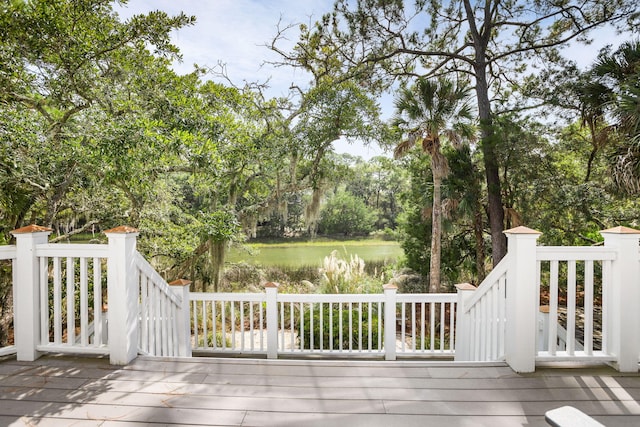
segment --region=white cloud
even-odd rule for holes
[[[322,14],[331,10],[332,0],[297,1],[293,0],[261,1],[257,0],[189,0],[178,1],[172,0],[130,0],[126,6],[117,10],[122,18],[159,9],[173,15],[183,12],[188,15],[196,15],[196,25],[173,32],[172,40],[180,49],[183,56],[182,64],[174,64],[174,69],[180,73],[192,72],[194,63],[203,66],[214,66],[220,63],[226,64],[228,74],[234,82],[253,81],[262,82],[270,78],[273,88],[272,96],[284,95],[293,79],[304,77],[299,73],[294,75],[293,70],[263,65],[267,61],[274,61],[278,56],[263,45],[270,43],[276,34],[278,22],[283,26],[309,22],[319,18]],[[292,46],[298,34],[296,29],[290,32]]]
[[[618,34],[616,30],[611,26],[606,26],[596,30],[589,34],[591,40],[590,44],[586,45],[582,43],[571,43],[561,51],[568,58],[574,61],[580,69],[585,70],[593,65],[601,49],[607,46],[611,46],[614,50],[632,37],[628,34]]]

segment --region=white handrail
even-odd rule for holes
[[[460,294],[398,294],[395,286],[385,286],[384,294],[278,294],[276,283],[266,285],[266,294],[190,294],[188,287],[171,287],[135,249],[136,232],[124,227],[107,232],[110,245],[48,244],[48,231],[35,227],[15,233],[17,245],[0,247],[0,260],[12,260],[15,303],[19,305],[16,320],[16,346],[0,350],[1,355],[16,350],[18,360],[33,360],[43,351],[110,354],[111,363],[126,364],[135,357],[137,349],[149,354],[168,356],[190,355],[189,345],[209,351],[261,353],[272,359],[280,353],[333,355],[339,353],[381,357],[392,361],[399,356],[461,355],[459,360],[505,360],[518,372],[532,372],[536,360],[604,360],[616,363],[623,372],[638,370],[640,313],[636,307],[640,289],[640,232],[622,227],[602,231],[606,243],[601,247],[537,247],[538,232],[521,227],[508,231],[509,252],[476,290],[470,286],[460,289]],[[538,305],[548,302],[549,308],[544,337],[535,335]],[[107,304],[111,339],[107,339],[103,309]],[[193,320],[193,341],[189,342],[188,320]],[[453,341],[457,330],[462,341]]]
[[[150,279],[156,287],[158,287],[163,294],[166,294],[169,299],[175,304],[179,306],[182,302],[180,297],[173,292],[166,281],[150,264],[139,252],[136,252],[135,259],[136,265],[140,272]]]
[[[36,248],[36,256],[41,257],[79,258],[92,258],[96,257],[101,258],[106,258],[108,255],[109,246],[102,244],[76,244],[48,243],[39,245]]]
[[[510,257],[508,253],[489,274],[488,274],[469,300],[465,305],[464,309],[464,313],[468,313],[471,309],[474,306],[490,291],[492,286],[494,286],[498,283],[500,278],[506,274],[510,261]]]
[[[159,356],[179,356],[181,336],[187,332],[180,330],[181,321],[182,297],[174,292],[165,280],[144,258],[137,250],[134,256],[134,260],[139,276],[139,334],[138,347],[139,351],[145,354]]]
[[[0,246],[0,260],[4,260],[13,259],[16,257],[16,246],[14,245],[8,245],[4,246]]]
[[[615,260],[617,256],[617,251],[612,248],[603,247],[579,246],[570,247],[556,246],[538,246],[536,249],[536,259],[539,261],[551,261],[555,260],[562,261],[585,261],[589,260],[594,261]]]

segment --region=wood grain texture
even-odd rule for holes
[[[47,356],[32,362],[21,362],[8,358],[0,360],[0,425],[77,426],[347,426],[547,426],[544,417],[546,411],[568,405],[572,406],[610,427],[640,425],[640,375],[622,374],[608,367],[540,368],[533,374],[520,375],[501,364],[457,364],[452,362],[228,359],[199,358],[171,359],[140,357],[125,367],[111,366],[106,358],[80,358]]]

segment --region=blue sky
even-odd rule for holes
[[[193,64],[213,66],[220,62],[225,63],[230,76],[238,83],[244,81],[261,81],[271,76],[275,95],[280,95],[279,90],[286,90],[291,83],[292,73],[288,70],[281,69],[275,70],[271,67],[261,65],[267,60],[277,57],[264,46],[276,35],[278,22],[281,21],[282,26],[313,22],[325,12],[331,10],[333,0],[272,0],[266,1],[242,0],[130,0],[124,9],[119,9],[119,14],[125,18],[135,13],[144,13],[158,9],[173,15],[183,12],[188,15],[195,15],[197,19],[196,25],[173,32],[174,43],[181,49],[184,59],[182,63],[174,66],[177,72],[186,73],[193,70]],[[298,32],[291,31],[292,39]]]
[[[123,19],[137,14],[159,9],[173,15],[183,12],[189,15],[195,15],[197,19],[196,25],[174,32],[173,41],[180,49],[183,55],[183,61],[173,65],[178,74],[191,72],[194,64],[213,67],[220,63],[225,64],[228,76],[237,84],[241,85],[244,81],[263,82],[270,78],[268,96],[284,96],[292,83],[304,84],[308,79],[302,72],[283,67],[276,68],[264,62],[277,60],[277,55],[265,47],[275,36],[279,21],[281,27],[303,23],[312,24],[325,13],[331,11],[334,0],[129,0],[125,8],[116,8]],[[565,49],[566,55],[577,62],[579,66],[585,67],[592,63],[600,48],[607,44],[618,45],[622,39],[611,30],[604,29],[594,34],[594,44],[586,48],[582,46]],[[337,152],[346,152],[368,158],[383,153],[378,147],[365,147],[356,144],[352,145],[339,141],[334,144]],[[297,39],[297,27],[288,32],[290,47]],[[382,102],[386,115],[390,115],[390,97],[385,97]]]

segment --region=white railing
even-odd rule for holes
[[[14,257],[13,280],[16,347],[17,360],[34,361],[43,352],[56,352],[80,354],[108,354],[112,364],[127,364],[140,352],[160,356],[190,356],[188,325],[188,286],[170,287],[136,250],[137,231],[126,226],[106,231],[109,245],[77,244],[47,244],[50,229],[37,226],[28,226],[12,232],[16,238],[16,246],[0,248],[0,257],[9,258]],[[1,349],[3,353],[14,350]]]
[[[457,340],[459,344],[456,353],[456,360],[479,361],[493,361],[504,360],[505,353],[506,311],[506,285],[507,269],[510,263],[508,254],[491,272],[477,289],[469,295],[462,296],[466,291],[461,288],[460,314]]]
[[[194,351],[207,352],[221,352],[255,354],[267,354],[266,319],[266,294],[228,293],[190,293],[191,306],[192,336],[191,344]]]
[[[0,260],[12,259],[15,348],[0,348],[0,354],[16,352],[18,360],[35,360],[42,351],[108,354],[112,364],[127,364],[140,352],[163,356],[191,356],[191,348],[204,353],[266,354],[269,359],[285,355],[369,356],[395,360],[397,356],[442,356],[471,361],[505,360],[514,370],[525,373],[535,370],[536,361],[609,361],[623,372],[637,372],[640,353],[640,231],[621,227],[603,231],[604,247],[537,247],[538,232],[521,227],[508,231],[509,253],[478,288],[458,284],[458,294],[397,294],[397,287],[386,285],[383,294],[347,295],[303,295],[279,294],[276,284],[268,283],[264,294],[191,294],[185,280],[170,285],[136,252],[136,231],[126,226],[107,231],[108,245],[47,244],[49,230],[34,225],[13,231],[17,245],[0,248]],[[544,315],[539,314],[540,305],[548,306]]]
[[[16,272],[15,262],[16,254],[16,249],[15,245],[8,245],[6,246],[0,246],[0,261],[11,261],[11,284],[16,282],[15,276]],[[0,357],[17,353],[15,345],[5,345],[0,348]],[[16,320],[15,315],[15,311],[11,310],[14,314],[13,323],[12,325],[9,326],[8,334],[14,334],[14,329],[13,325]],[[12,286],[12,301],[15,301],[15,287]]]
[[[615,357],[609,350],[607,344],[608,310],[612,309],[606,292],[611,286],[611,273],[612,263],[616,258],[617,252],[614,248],[596,247],[537,247],[538,284],[541,294],[540,300],[545,309],[540,317],[543,322],[536,359],[540,361],[559,360],[593,360],[597,358],[608,361],[615,361]]]
[[[104,307],[108,304],[106,288],[106,266],[108,254],[108,247],[104,245],[52,244],[36,245],[36,254],[40,267],[39,285],[40,289],[40,341],[36,347],[37,351],[108,354],[106,336],[106,318],[103,312]]]
[[[182,311],[183,297],[175,292],[159,273],[148,263],[140,253],[136,251],[134,259],[138,277],[140,293],[139,300],[139,332],[138,351],[144,354],[156,356],[180,356],[180,344],[186,334],[181,320],[183,316]]]
[[[285,354],[327,354],[331,355],[352,354],[382,355],[384,343],[383,334],[383,306],[385,298],[383,294],[278,294],[278,352]]]
[[[398,334],[400,344],[396,350],[398,354],[406,355],[453,356],[456,350],[455,339],[457,298],[455,294],[398,294],[397,299],[399,307],[397,311],[400,325]]]
[[[470,285],[459,288],[459,313],[457,333],[456,360],[482,361],[505,360],[518,372],[532,372],[538,362],[564,361],[612,362],[621,371],[637,372],[640,352],[640,268],[639,231],[623,227],[601,231],[605,241],[603,247],[540,247],[535,244],[540,233],[521,227],[506,232],[509,240],[509,252],[477,289]]]
[[[16,246],[14,245],[8,245],[4,246],[0,246],[0,260],[10,260],[15,259],[16,255]]]
[[[269,357],[314,355],[337,356],[343,355],[393,358],[399,356],[453,356],[455,347],[454,342],[456,294],[413,294],[397,295],[393,287],[386,289],[384,294],[277,294],[277,286],[269,286],[266,293],[190,293],[191,311],[192,345],[194,351],[213,354],[261,354]],[[392,326],[385,332],[386,325]]]

